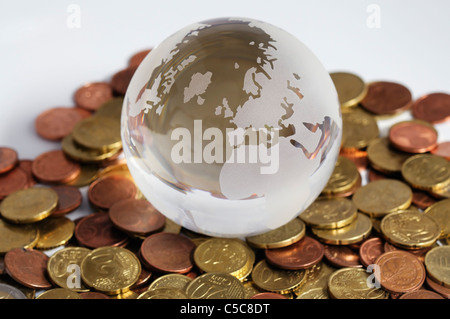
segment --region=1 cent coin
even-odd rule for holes
[[[66,185],[56,185],[51,187],[58,195],[58,204],[55,210],[52,214],[52,216],[60,216],[65,214],[71,212],[80,206],[82,202],[82,196],[81,192],[77,187]]]
[[[131,198],[116,202],[109,208],[109,217],[114,225],[123,231],[145,236],[162,229],[165,225],[165,216],[160,213],[151,203],[143,199],[135,199]]]
[[[147,237],[142,243],[140,251],[141,258],[146,266],[153,270],[162,272],[185,273],[189,272],[193,267],[193,254],[196,246],[192,240],[184,236],[172,233],[160,232]]]
[[[0,175],[0,200],[4,199],[7,196],[17,191],[27,188],[29,184],[28,176],[23,170],[17,167],[7,172]]]
[[[398,83],[383,81],[379,81],[368,84],[368,91],[365,97],[361,102],[361,105],[367,110],[375,114],[382,115],[396,114],[411,107],[412,103],[412,96],[410,90],[403,85]]]
[[[324,246],[316,240],[306,235],[304,238],[297,242],[285,247],[273,249],[265,249],[265,256],[269,263],[283,269],[292,270],[305,269],[310,268],[321,261],[324,254]]]
[[[65,107],[56,107],[50,109],[43,112],[36,118],[35,123],[35,128],[38,135],[45,139],[53,141],[58,141],[70,133],[75,125],[77,123],[83,119],[83,117],[80,112],[73,108]]]
[[[123,176],[117,175],[109,175],[98,179],[90,184],[88,191],[88,198],[91,204],[98,208],[108,210],[115,203],[122,200],[135,198],[138,191],[134,183],[128,178]]]
[[[6,254],[4,260],[6,269],[9,275],[15,280],[26,287],[40,289],[48,289],[53,286],[47,277],[47,265],[49,257],[45,254],[43,252],[31,249],[26,249],[18,248],[10,251]]]
[[[94,82],[92,83],[88,83],[79,88],[75,93],[74,98],[76,105],[86,110],[90,111],[94,111],[98,109],[102,104],[108,101],[113,98],[113,92],[112,88],[109,83],[103,82]]]
[[[40,181],[44,183],[65,183],[75,179],[80,173],[81,169],[79,163],[73,161],[67,158],[62,150],[52,150],[44,153],[35,158],[32,164],[32,172],[35,177]]]
[[[18,162],[18,155],[16,151],[8,147],[0,147],[0,174],[2,174],[14,168]]]
[[[412,113],[415,118],[419,119],[435,124],[447,121],[450,119],[450,95],[445,93],[431,93],[420,98],[413,104],[412,109]]]
[[[416,121],[405,121],[392,125],[389,131],[389,140],[394,147],[402,151],[412,153],[422,153],[429,152],[437,147],[438,133],[435,128],[427,124]]]
[[[79,244],[91,248],[96,248],[104,246],[121,246],[128,242],[128,236],[114,226],[106,212],[100,212],[96,213],[93,213],[81,219],[76,225],[74,233]]]
[[[416,290],[420,288],[424,282],[426,275],[425,267],[422,262],[420,262],[418,258],[408,252],[396,250],[384,253],[378,257],[375,263],[379,266],[379,282],[383,288],[392,293],[404,293]]]
[[[383,240],[377,237],[373,237],[373,238],[368,239],[361,244],[359,251],[360,260],[362,264],[366,267],[371,264],[374,264],[376,260],[384,251]]]

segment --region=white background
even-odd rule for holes
[[[126,66],[129,58],[137,51],[155,46],[168,36],[190,23],[218,17],[231,16],[247,17],[262,20],[280,27],[296,36],[314,52],[328,71],[347,71],[357,73],[366,81],[383,80],[399,82],[409,87],[415,99],[427,93],[440,91],[450,93],[450,2],[445,0],[412,1],[398,0],[393,1],[383,0],[306,1],[292,0],[212,0],[114,1],[56,0],[26,1],[22,0],[8,1],[3,0],[0,6],[0,145],[15,148],[21,159],[31,159],[48,150],[61,148],[59,143],[45,141],[37,136],[34,129],[34,120],[43,110],[58,106],[73,106],[73,92],[83,84],[90,81],[108,81],[113,74]],[[439,141],[450,140],[450,122],[437,127],[440,133]],[[73,27],[73,16],[72,5],[79,9],[79,28]],[[370,25],[374,12],[371,5],[379,9],[379,25]],[[89,209],[85,202],[82,210]]]

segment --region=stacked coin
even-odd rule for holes
[[[0,147],[0,292],[1,298],[86,299],[186,299],[324,299],[449,298],[450,294],[450,236],[450,156],[446,140],[440,143],[436,125],[447,125],[450,95],[442,93],[432,93],[413,101],[411,93],[403,84],[385,81],[367,83],[355,74],[343,72],[331,74],[339,96],[343,117],[343,138],[340,155],[333,172],[320,197],[290,222],[269,232],[244,238],[218,238],[201,235],[182,227],[165,217],[143,198],[132,177],[121,154],[120,117],[124,94],[132,74],[149,49],[134,54],[126,67],[113,75],[110,82],[90,82],[78,88],[74,95],[75,108],[52,108],[38,116],[34,126],[40,137],[60,143],[61,149],[44,152],[33,160],[21,159],[12,148]],[[410,111],[414,119],[397,121],[383,137],[378,122]],[[91,212],[80,217],[71,212],[78,212],[84,196]]]

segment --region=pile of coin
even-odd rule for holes
[[[134,54],[126,68],[113,75],[110,82],[94,82],[83,85],[74,94],[75,107],[51,109],[39,115],[35,123],[36,132],[43,138],[60,143],[60,149],[43,153],[32,160],[19,159],[16,151],[7,147],[0,147],[0,298],[147,299],[325,299],[449,298],[450,294],[450,160],[449,142],[438,143],[438,133],[434,125],[450,120],[450,94],[432,93],[414,101],[408,89],[399,83],[389,82],[366,83],[358,75],[342,72],[330,74],[338,91],[343,117],[343,138],[340,155],[332,174],[320,197],[296,218],[279,228],[266,233],[245,238],[215,238],[195,233],[176,224],[161,214],[144,198],[135,184],[121,153],[120,117],[124,94],[132,75],[149,50]],[[377,120],[409,111],[414,119],[394,123],[386,136],[381,136]],[[86,187],[86,198],[92,210],[87,216],[72,219],[71,212],[77,211],[83,200],[81,187]]]

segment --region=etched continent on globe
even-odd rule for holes
[[[342,120],[336,91],[328,73],[314,55],[301,42],[285,31],[266,23],[249,19],[225,18],[206,21],[186,27],[165,40],[146,57],[134,75],[125,97],[122,119],[122,135],[125,153],[130,170],[140,189],[153,205],[169,218],[192,230],[212,235],[233,237],[260,233],[283,225],[307,208],[321,192],[333,170],[340,146]]]

